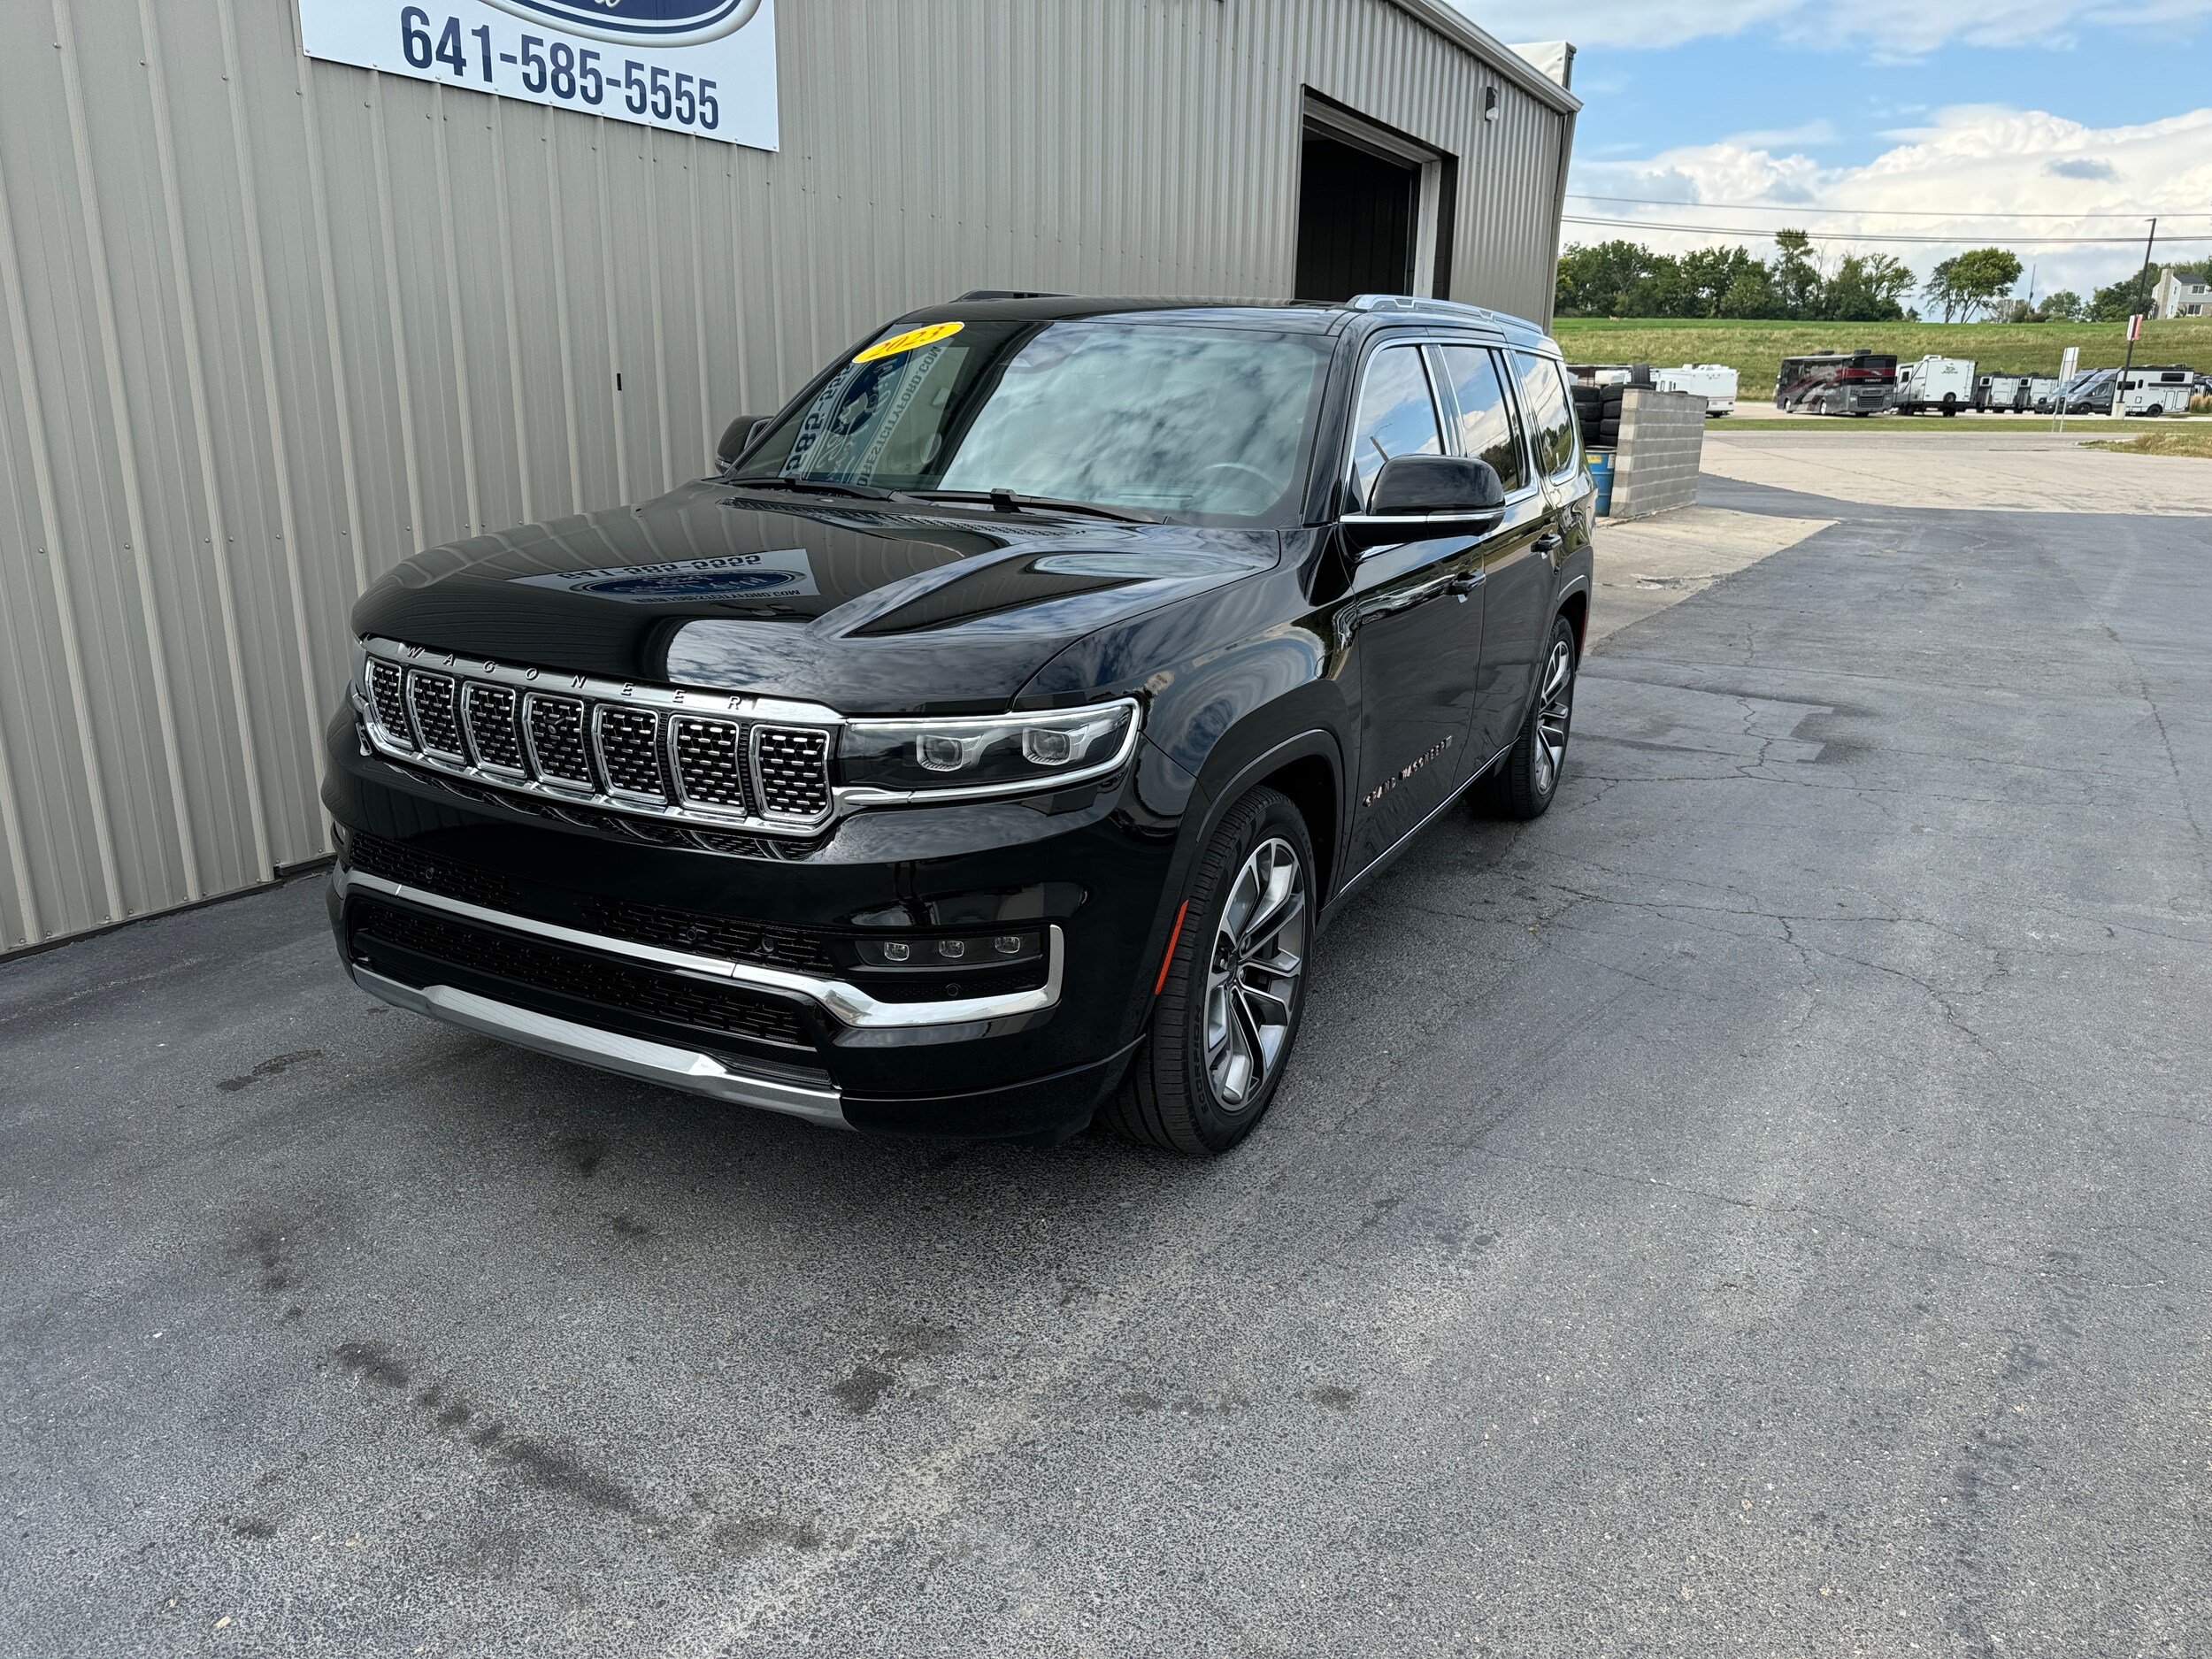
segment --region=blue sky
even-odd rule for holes
[[[1509,42],[1564,35],[1578,46],[1573,85],[1586,104],[1577,133],[1574,191],[1707,203],[1690,212],[1571,201],[1570,213],[1722,226],[1789,224],[1786,214],[1721,209],[1738,202],[1848,208],[1849,215],[1801,214],[1799,223],[1832,231],[1958,234],[1956,245],[1831,242],[1830,253],[1879,248],[1923,269],[1957,246],[2018,241],[2020,257],[2039,265],[2039,287],[2096,285],[2133,268],[2126,249],[2025,246],[2027,235],[2125,234],[2140,228],[2109,219],[1927,219],[1929,212],[2167,213],[2166,232],[2200,238],[2169,250],[2181,258],[2212,255],[2212,0],[1554,0],[1532,28],[1527,7],[1456,0],[1478,22]],[[1756,238],[1568,226],[1570,241],[1631,234],[1665,248]]]

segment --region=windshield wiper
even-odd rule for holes
[[[999,490],[933,490],[911,492],[918,499],[942,502],[971,502],[987,504],[1002,512],[1018,512],[1032,510],[1083,514],[1131,523],[1158,523],[1156,518],[1088,503]]]
[[[823,494],[873,500],[891,501],[900,499],[895,492],[873,487],[824,480],[777,476],[770,478],[735,478],[726,480],[736,488],[757,490],[789,490],[797,492]]]

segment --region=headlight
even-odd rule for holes
[[[1138,705],[1133,699],[1072,710],[970,718],[849,721],[842,733],[839,752],[843,782],[857,789],[897,792],[1014,794],[1045,789],[1105,775],[1122,764],[1133,746],[1139,728]]]

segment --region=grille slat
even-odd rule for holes
[[[373,660],[369,669],[370,691],[378,722],[390,740],[410,749],[416,747],[412,734],[412,726],[406,710],[403,672],[396,664]]]
[[[754,740],[762,805],[765,812],[812,819],[827,814],[831,803],[827,783],[827,733],[803,728],[757,726]]]
[[[428,752],[454,760],[465,759],[457,717],[457,687],[455,680],[448,675],[410,670],[407,676],[407,693],[421,747]]]
[[[748,810],[749,803],[744,775],[743,728],[734,722],[680,716],[672,718],[673,751],[678,781],[683,799],[737,811]]]
[[[602,771],[612,792],[662,802],[667,799],[658,753],[659,716],[648,710],[599,705],[595,717],[596,746]]]
[[[580,701],[532,694],[526,700],[526,716],[534,768],[541,779],[579,789],[591,790],[595,784],[585,749],[585,706]]]
[[[466,685],[463,698],[463,714],[467,733],[480,765],[520,776],[526,772],[516,724],[519,698],[511,687],[471,681]]]

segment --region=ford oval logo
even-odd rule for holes
[[[743,27],[757,13],[763,0],[488,0],[490,4],[513,15],[574,34],[620,43],[666,46],[693,45],[719,38]]]

